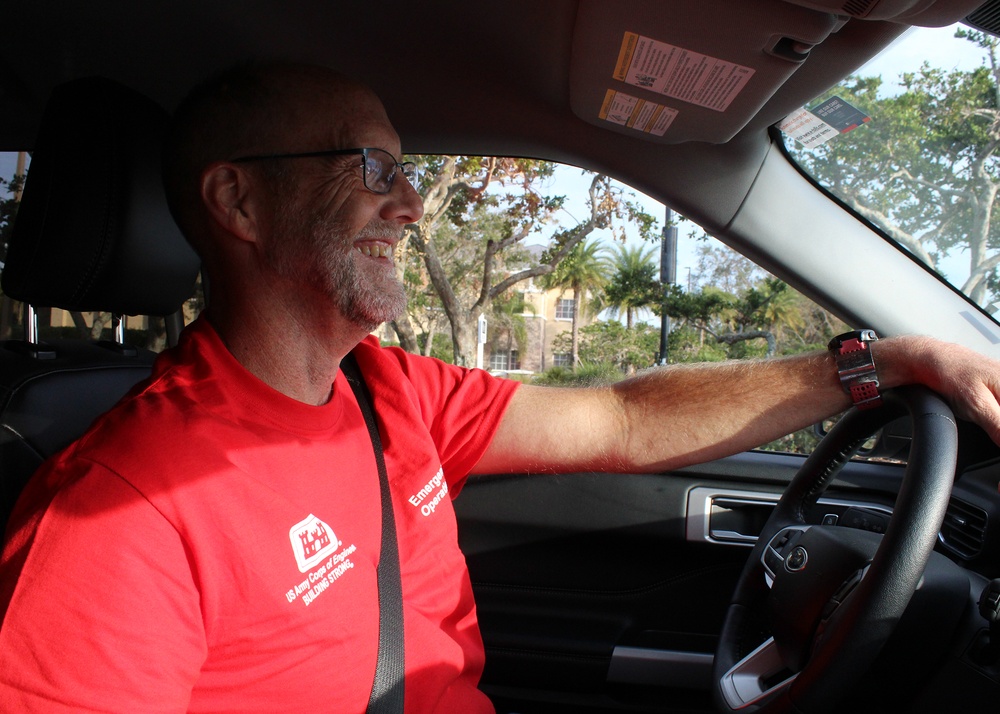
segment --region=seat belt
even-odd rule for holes
[[[382,444],[369,392],[353,353],[347,355],[341,363],[341,368],[354,393],[369,431],[379,476],[381,501],[382,534],[377,575],[379,610],[379,631],[377,659],[374,679],[366,714],[402,714],[404,710],[404,637],[400,566],[393,508]]]

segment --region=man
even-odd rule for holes
[[[657,370],[608,388],[556,391],[520,386],[378,346],[367,334],[404,307],[391,256],[405,226],[421,218],[421,199],[403,177],[399,141],[378,99],[367,89],[321,67],[275,65],[236,70],[196,90],[179,109],[165,158],[168,193],[177,222],[202,256],[213,286],[211,308],[157,364],[152,378],[35,477],[13,517],[0,573],[6,616],[0,634],[0,709],[7,711],[326,711],[363,712],[372,686],[378,633],[376,573],[380,535],[378,480],[369,436],[339,365],[352,350],[373,393],[395,508],[404,608],[407,711],[489,712],[492,706],[476,688],[484,656],[450,502],[470,472],[601,470],[660,471],[745,450],[849,407],[832,357],[826,353],[755,363]],[[883,387],[921,381],[950,398],[960,413],[1000,436],[1000,365],[962,348],[919,338],[898,338],[871,345]],[[182,439],[186,447],[169,460],[148,458],[150,439]]]

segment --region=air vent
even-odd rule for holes
[[[988,517],[986,512],[982,509],[953,498],[949,503],[939,537],[944,546],[964,559],[971,559],[980,553],[984,544]]]
[[[1000,35],[1000,1],[995,0],[986,3],[977,10],[964,19],[964,23],[970,26],[981,30],[993,35]]]
[[[844,13],[850,16],[862,18],[866,17],[878,0],[848,0],[843,5],[842,9]]]

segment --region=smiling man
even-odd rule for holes
[[[372,693],[379,645],[379,566],[382,520],[378,464],[362,413],[340,366],[353,353],[371,392],[394,511],[402,601],[405,705],[410,712],[490,712],[493,705],[476,689],[485,656],[451,502],[470,474],[504,471],[664,470],[745,450],[847,408],[852,398],[841,388],[835,355],[816,353],[781,360],[660,369],[603,389],[553,390],[515,384],[378,345],[368,332],[403,309],[404,297],[391,260],[404,226],[420,219],[423,206],[400,160],[400,141],[373,92],[325,68],[265,64],[237,69],[198,87],[179,108],[166,150],[166,182],[175,218],[203,258],[211,283],[211,307],[157,363],[152,377],[34,477],[11,520],[9,541],[0,566],[0,708],[4,711],[365,711]],[[882,387],[921,381],[943,394],[996,438],[1000,431],[1000,365],[973,352],[924,338],[910,337],[866,343]],[[169,460],[150,457],[164,439],[184,445]]]

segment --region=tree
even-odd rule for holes
[[[25,165],[27,156],[25,152],[19,152],[14,176],[9,181],[0,177],[0,188],[6,187],[7,196],[0,200],[0,264],[5,262],[8,247],[13,228],[14,219],[20,202],[26,175]],[[0,339],[10,338],[15,318],[13,301],[5,295],[0,300]]]
[[[601,255],[601,245],[595,241],[583,241],[575,244],[571,251],[546,277],[544,284],[549,288],[571,289],[573,297],[573,309],[571,327],[571,358],[574,368],[579,362],[579,320],[582,312],[587,309],[581,303],[588,293],[593,294],[602,288],[607,281],[607,266]]]
[[[615,244],[611,250],[611,276],[604,288],[604,300],[614,316],[624,313],[626,317],[626,327],[632,328],[635,314],[642,309],[658,305],[662,298],[662,289],[657,278],[657,266],[653,259],[654,248],[642,246],[630,247],[625,245]]]
[[[526,311],[534,312],[534,307],[526,302],[522,292],[508,291],[492,301],[490,323],[493,347],[504,351],[509,355],[516,343],[519,352],[523,352],[527,341],[527,323],[524,317]]]
[[[798,161],[860,214],[881,226],[887,234],[934,269],[943,257],[960,250],[968,251],[968,275],[961,290],[982,306],[990,302],[1000,257],[1000,226],[994,216],[1000,177],[997,149],[1000,144],[1000,70],[997,59],[997,39],[977,32],[961,31],[957,34],[982,47],[986,64],[973,71],[946,71],[924,65],[919,71],[902,75],[903,91],[893,96],[884,96],[881,77],[855,77],[830,91],[871,114],[873,121],[814,150],[794,150]]]
[[[580,329],[580,339],[579,352],[581,364],[590,365],[613,365],[620,374],[629,374],[654,364],[659,344],[659,329],[642,323],[629,329],[616,320],[595,322]],[[570,346],[567,342],[571,340],[563,333],[556,336],[553,345],[553,350],[565,352]]]
[[[831,337],[847,328],[842,321],[741,255],[720,244],[712,244],[705,235],[693,276],[697,289],[687,292],[676,286],[671,286],[666,303],[668,315],[679,321],[671,337],[670,354],[675,361],[695,361],[700,354],[707,360],[795,353],[824,347]],[[704,338],[707,333],[718,345],[726,345],[725,355],[705,346]],[[761,350],[750,343],[760,339],[767,346]],[[686,335],[681,328],[691,330]]]
[[[397,270],[410,289],[410,294],[417,297],[407,315],[393,323],[404,349],[417,350],[418,341],[412,324],[418,321],[414,311],[439,309],[446,315],[451,331],[455,363],[470,366],[475,356],[476,322],[496,298],[520,282],[551,274],[576,246],[596,230],[610,228],[616,222],[633,222],[644,236],[655,229],[655,219],[645,213],[605,176],[592,175],[588,191],[588,216],[575,226],[557,231],[554,217],[566,198],[547,194],[542,190],[555,169],[552,163],[521,159],[429,156],[416,158],[424,171],[419,190],[424,200],[424,217],[411,228],[397,250]],[[530,259],[521,247],[526,237],[548,233],[548,248],[537,261]]]

